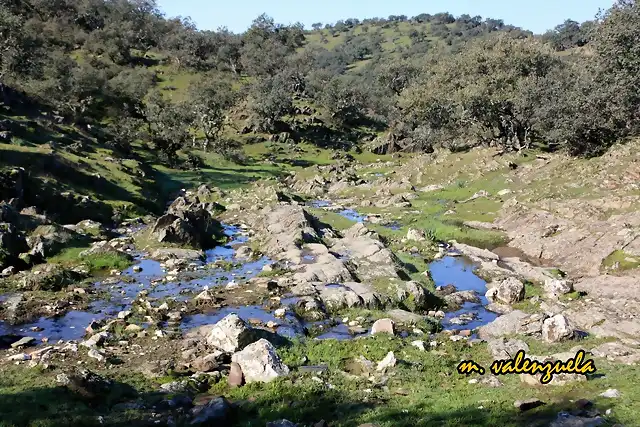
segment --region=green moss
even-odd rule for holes
[[[612,272],[619,272],[634,269],[640,267],[640,257],[636,257],[626,253],[621,250],[616,250],[603,260],[601,267],[604,270]]]

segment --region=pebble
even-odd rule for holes
[[[101,362],[105,360],[105,356],[95,349],[90,349],[88,353],[88,356],[95,359],[99,362]]]
[[[280,309],[276,309],[274,314],[276,315],[274,316],[281,318],[285,317],[286,313],[286,308],[278,308]]]

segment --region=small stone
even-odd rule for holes
[[[425,345],[424,341],[418,340],[411,342],[411,346],[412,345],[422,351],[425,351]]]
[[[532,399],[520,400],[514,402],[514,406],[522,412],[530,410],[543,405],[546,404],[540,400],[536,398],[530,398]]]
[[[84,341],[79,345],[81,345],[88,348],[98,346],[102,344],[107,340],[110,338],[110,334],[107,332],[100,332],[96,334],[95,334],[88,339],[89,340]]]
[[[131,316],[132,312],[127,310],[128,311],[120,311],[117,316],[118,319],[126,319]]]
[[[232,361],[230,368],[228,379],[228,385],[233,388],[242,386],[244,383],[244,378],[243,374],[242,369],[238,363]]]
[[[276,317],[280,318],[284,318],[286,314],[287,310],[286,308],[278,308],[280,309],[276,309],[274,313]]]
[[[467,382],[470,384],[476,384],[480,381],[478,379],[474,378],[475,379],[471,379]]]
[[[393,352],[390,351],[385,357],[382,361],[378,362],[376,369],[376,370],[380,372],[382,371],[386,371],[387,369],[395,366],[397,362]]]
[[[621,394],[620,393],[617,389],[609,389],[599,395],[602,397],[609,398],[616,398],[620,397]]]
[[[169,307],[167,303],[166,302],[164,303],[158,307],[158,311],[168,311],[169,309]]]
[[[274,329],[278,327],[280,325],[276,322],[272,321],[268,321],[266,325],[268,327],[266,328]]]
[[[138,273],[142,272],[143,270],[143,268],[141,266],[137,265],[133,267],[133,272]]]
[[[467,329],[463,330],[460,330],[457,334],[463,337],[470,337],[472,335],[472,331]]]
[[[94,348],[93,348],[89,350],[88,355],[90,357],[95,359],[99,362],[103,362],[105,360],[105,356],[97,350]]]
[[[376,321],[373,325],[371,330],[371,334],[374,335],[380,333],[384,333],[394,335],[395,333],[394,322],[390,319],[386,318],[384,319],[380,319]]]

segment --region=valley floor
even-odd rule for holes
[[[537,152],[501,155],[490,149],[419,156],[355,154],[333,158],[328,150],[274,143],[247,145],[248,166],[226,163],[203,153],[207,164],[198,171],[176,171],[136,159],[105,160],[106,152],[82,155],[41,146],[1,146],[3,166],[27,169],[38,158],[47,167],[38,178],[69,187],[64,189],[118,207],[122,215],[116,228],[73,216],[90,211],[74,210],[64,215],[74,226],[49,220],[39,209],[15,209],[7,203],[1,221],[26,231],[31,252],[38,243],[51,254],[44,263],[25,271],[7,271],[2,283],[0,335],[0,425],[262,425],[357,426],[369,423],[380,426],[546,426],[637,425],[640,348],[640,222],[639,141],[632,141],[599,158],[585,160]],[[520,348],[542,360],[567,360],[583,348],[598,368],[594,375],[559,375],[546,386],[530,375],[460,375],[456,369],[460,361],[473,360],[487,368],[493,360],[512,357]],[[152,194],[175,200],[163,215],[140,202]],[[60,165],[85,164],[84,179],[62,181]],[[97,180],[93,191],[79,185],[87,176]],[[202,244],[203,235],[215,234],[219,244]]]

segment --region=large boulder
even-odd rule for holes
[[[207,336],[206,341],[208,345],[219,349],[226,352],[231,353],[241,350],[251,343],[254,338],[254,331],[241,319],[235,314],[229,314],[213,326]]]
[[[269,382],[279,377],[289,375],[289,368],[282,363],[273,345],[268,341],[264,339],[260,340],[248,346],[243,350],[237,353],[232,356],[232,361],[239,364],[243,372],[246,383],[257,382]]]

